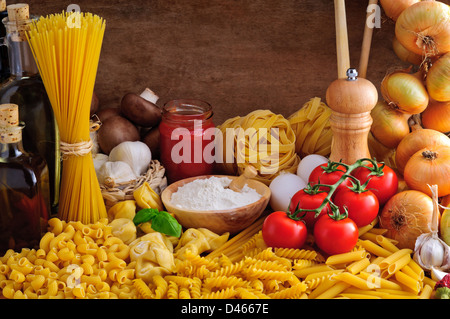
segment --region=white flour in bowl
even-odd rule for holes
[[[254,189],[245,184],[240,193],[227,188],[231,181],[231,179],[224,177],[217,177],[213,176],[205,179],[197,179],[178,188],[177,191],[172,194],[171,203],[176,206],[183,209],[198,210],[202,211],[207,210],[220,210],[241,207],[255,202],[261,198],[261,195]]]

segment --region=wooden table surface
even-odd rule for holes
[[[237,114],[243,116],[256,109],[270,109],[287,117],[300,108],[306,101],[315,96],[324,98],[327,87],[337,76],[334,16],[333,0],[129,0],[77,0],[82,11],[95,13],[105,18],[107,27],[102,50],[95,90],[99,98],[101,107],[118,106],[123,95],[129,91],[139,93],[148,86],[160,96],[161,103],[174,98],[201,98],[213,105],[216,125]],[[381,28],[374,30],[367,76],[379,90],[381,80],[388,70],[404,65],[394,54],[391,43],[394,33],[394,23],[381,14]],[[358,67],[368,1],[362,0],[346,0],[346,7],[351,66]],[[67,9],[68,1],[55,1],[29,0],[31,14],[44,15],[58,12]],[[8,4],[24,1],[8,1]]]

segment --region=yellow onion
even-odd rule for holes
[[[373,135],[372,132],[369,132],[368,137],[368,146],[371,157],[375,159],[380,162],[382,161],[383,162],[388,166],[395,170],[396,170],[395,159],[395,148],[389,148],[380,143]],[[397,176],[401,178],[401,175]]]
[[[433,129],[438,131],[444,133],[450,132],[450,101],[444,102],[438,102],[432,99],[431,98],[428,107],[421,113],[421,122],[423,127],[429,129]]]
[[[406,113],[399,112],[384,101],[379,101],[372,110],[371,114],[373,121],[371,128],[371,132],[376,139],[385,146],[389,148],[395,148],[400,142],[410,131],[408,120],[411,115]]]
[[[438,189],[438,196],[441,197],[450,194],[450,146],[442,145],[434,145],[422,149],[413,154],[406,164],[403,175],[406,183],[410,189],[418,190],[423,192],[430,196],[432,195],[431,191],[428,185],[437,185]]]
[[[398,193],[391,197],[382,209],[379,220],[381,228],[387,229],[386,235],[390,238],[398,241],[398,247],[403,248],[414,249],[416,240],[421,234],[429,232],[429,226],[431,222],[433,213],[433,202],[430,196],[422,192],[414,190],[406,190]]]
[[[400,43],[396,37],[394,37],[392,43],[393,49],[396,54],[402,61],[407,62],[414,65],[419,65],[422,63],[423,59],[421,55],[412,52],[407,49]]]
[[[408,7],[401,13],[396,22],[395,29],[395,34],[398,40],[404,47],[410,51],[420,55],[429,57],[444,54],[450,51],[450,6],[440,1],[420,1]]]
[[[391,106],[397,109],[401,112],[411,114],[418,114],[425,110],[429,101],[429,97],[423,81],[420,80],[417,74],[413,74],[402,71],[394,71],[384,77],[381,83],[381,93],[385,101]]]
[[[419,128],[414,130],[406,135],[399,144],[396,149],[395,160],[398,171],[403,174],[404,169],[407,163],[411,156],[420,150],[424,148],[436,145],[443,145],[450,146],[450,138],[444,134],[438,131],[430,129],[423,129]]]
[[[442,102],[450,101],[450,53],[446,53],[446,54],[442,56],[436,61],[433,64],[427,73],[426,82],[427,89],[430,97],[437,101]]]
[[[380,3],[386,15],[387,16],[394,21],[396,21],[399,15],[407,8],[413,4],[418,2],[421,0],[380,0]]]

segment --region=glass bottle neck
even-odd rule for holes
[[[11,75],[17,77],[27,77],[37,75],[39,72],[30,47],[22,30],[26,29],[33,20],[31,19],[17,23],[8,21],[8,18],[4,18],[2,21],[6,28],[6,33],[5,44],[8,48],[8,53]]]
[[[16,158],[20,156],[24,153],[22,144],[22,140],[18,142],[10,143],[0,143],[0,160],[4,160],[10,158]]]
[[[0,160],[4,160],[10,158],[15,158],[20,156],[24,153],[22,141],[22,133],[23,125],[18,126],[2,127],[0,129]]]

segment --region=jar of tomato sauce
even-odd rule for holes
[[[162,119],[159,125],[160,137],[160,158],[162,163],[166,170],[166,176],[170,184],[181,179],[195,176],[212,174],[214,166],[214,132],[213,113],[211,105],[205,101],[188,99],[170,100],[162,107]]]

